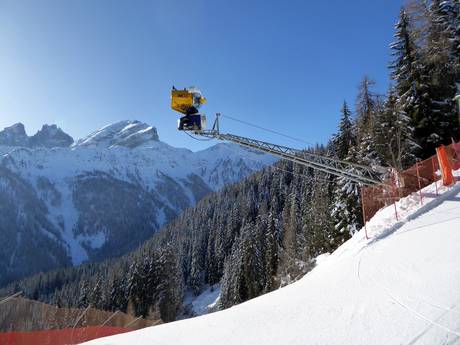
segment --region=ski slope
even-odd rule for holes
[[[460,344],[460,183],[453,187],[440,189],[441,195],[436,197],[434,185],[429,186],[423,190],[424,206],[420,205],[419,196],[414,194],[397,203],[401,218],[398,223],[395,219],[392,206],[382,210],[367,224],[371,239],[366,241],[363,229],[330,256],[322,256],[318,265],[306,276],[294,284],[224,311],[119,335],[95,340],[87,344],[96,345],[175,345],[260,344],[266,345],[301,344]]]

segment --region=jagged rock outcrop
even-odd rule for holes
[[[64,131],[55,125],[43,125],[42,129],[38,131],[35,135],[29,137],[26,133],[24,125],[21,123],[17,123],[0,131],[0,146],[36,148],[41,147],[49,148],[60,147],[69,147],[74,141],[72,137],[64,132]]]
[[[9,127],[4,128],[0,133],[0,145],[7,146],[22,146],[27,147],[29,144],[29,138],[26,133],[24,125],[20,122]]]
[[[44,147],[48,148],[59,147],[69,147],[74,141],[72,137],[64,132],[64,131],[55,125],[43,125],[42,129],[39,131],[29,139],[29,143],[30,147]]]

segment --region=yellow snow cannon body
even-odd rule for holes
[[[197,114],[201,105],[206,103],[206,99],[204,98],[199,90],[193,87],[187,88],[182,89],[184,90],[178,90],[173,87],[171,94],[171,108],[174,110],[187,115]]]
[[[206,119],[205,115],[198,112],[201,105],[206,103],[206,99],[202,95],[200,91],[194,87],[186,88],[179,90],[173,87],[171,94],[171,108],[185,115],[178,120],[178,129],[182,131],[188,131],[199,132],[205,130],[206,124]]]

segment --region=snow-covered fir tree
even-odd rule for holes
[[[406,10],[401,8],[399,21],[395,27],[396,31],[395,34],[396,41],[390,45],[394,59],[390,65],[391,76],[395,83],[395,88],[396,106],[410,118],[410,126],[414,127],[419,125],[423,120],[426,115],[426,97],[427,87],[423,80],[421,69],[420,57],[417,48],[409,16]]]
[[[103,309],[105,302],[105,294],[102,285],[102,281],[100,276],[98,275],[96,279],[96,280],[95,284],[90,293],[90,297],[89,299],[91,307],[98,309]]]
[[[379,116],[381,111],[380,101],[377,95],[373,92],[372,87],[375,83],[365,76],[359,86],[356,104],[356,126],[352,126],[349,122],[349,112],[345,106],[342,110],[342,116],[339,127],[339,131],[334,140],[338,142],[344,142],[340,138],[348,137],[349,139],[341,149],[347,148],[340,153],[342,160],[367,166],[377,166],[382,164],[379,153],[377,140]],[[335,244],[342,243],[360,229],[363,223],[361,215],[360,190],[360,185],[355,182],[343,177],[337,178],[334,194],[334,201],[331,207],[335,226],[335,233],[331,234],[331,241]],[[350,165],[349,172],[355,172],[356,168]]]
[[[334,220],[335,228],[335,232],[331,234],[331,238],[330,239],[333,245],[340,245],[352,236],[356,232],[360,229],[363,223],[360,211],[361,207],[360,200],[360,186],[355,182],[343,177],[337,179],[334,195],[334,202],[332,205],[332,217]],[[358,153],[356,147],[351,147],[345,161],[353,161]],[[354,168],[350,167],[350,173]]]
[[[335,245],[343,243],[347,239],[359,228],[360,222],[356,215],[356,211],[359,206],[359,187],[356,183],[344,178],[336,178],[336,184],[334,190],[334,200],[331,206],[331,212],[334,223],[334,227],[335,231],[329,234],[330,243]],[[356,127],[351,120],[351,113],[345,101],[341,111],[341,118],[339,124],[338,133],[334,136],[333,145],[336,154],[339,159],[352,162],[355,159],[357,139]],[[369,99],[368,79],[366,77],[363,83],[365,89],[362,94],[367,101],[361,109],[366,119],[361,121],[362,128],[370,125],[371,121],[372,112],[373,101]]]
[[[428,17],[428,26],[425,49],[422,49],[423,53],[423,71],[426,76],[429,107],[424,119],[417,124],[416,133],[419,136],[420,144],[424,150],[433,153],[435,148],[441,144],[446,143],[458,128],[456,112],[453,98],[456,93],[456,72],[455,68],[457,57],[454,56],[450,31],[450,13],[446,6],[442,6],[440,0],[433,0],[427,13]]]
[[[344,101],[341,111],[342,115],[339,124],[339,130],[337,134],[333,136],[332,142],[333,150],[335,155],[340,159],[345,159],[349,152],[350,148],[356,146],[356,140],[355,131],[351,116],[352,116],[351,111],[346,101]]]
[[[406,113],[401,109],[397,99],[395,88],[390,88],[388,96],[384,106],[384,110],[379,114],[378,125],[376,129],[376,133],[379,154],[385,164],[391,166],[400,171],[414,164],[416,159],[416,153],[420,148],[415,142],[413,136],[413,128],[411,127],[410,120]]]
[[[79,293],[77,302],[76,306],[80,308],[85,308],[89,305],[89,301],[88,297],[89,293],[89,289],[88,282],[85,280],[83,280],[79,285]]]
[[[410,15],[402,8],[400,15],[400,19],[396,27],[396,40],[391,46],[395,60],[391,63],[392,77],[396,82],[395,86],[400,109],[404,111],[410,119],[410,126],[414,128],[414,139],[420,147],[418,155],[422,158],[426,158],[434,153],[436,147],[443,143],[448,143],[451,137],[458,135],[458,123],[454,105],[452,99],[455,94],[456,64],[457,59],[452,39],[451,27],[452,15],[446,10],[445,3],[437,0],[430,3],[420,2],[415,8]]]
[[[371,89],[376,83],[367,76],[365,76],[361,82],[358,89],[358,93],[356,105],[357,123],[358,129],[357,131],[358,141],[365,136],[374,136],[375,121],[376,117],[375,114],[378,100],[376,95]]]

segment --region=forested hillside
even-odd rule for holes
[[[189,288],[198,294],[207,284],[221,283],[220,308],[226,308],[282,286],[299,278],[313,267],[317,256],[334,250],[362,226],[358,184],[285,162],[279,162],[274,166],[208,196],[183,214],[133,253],[118,260],[38,275],[12,285],[0,293],[22,290],[29,297],[69,306],[83,306],[90,304],[101,309],[126,311],[143,316],[158,313],[164,321],[173,321],[181,310],[184,291]],[[395,41],[391,46],[393,59],[390,65],[390,73],[393,81],[386,96],[377,94],[372,79],[365,77],[359,87],[354,114],[347,103],[343,104],[338,131],[325,147],[317,147],[311,151],[366,165],[383,165],[401,169],[433,154],[436,147],[459,135],[459,124],[453,99],[460,81],[460,3],[454,0],[415,4],[401,10],[400,19],[396,26]]]

